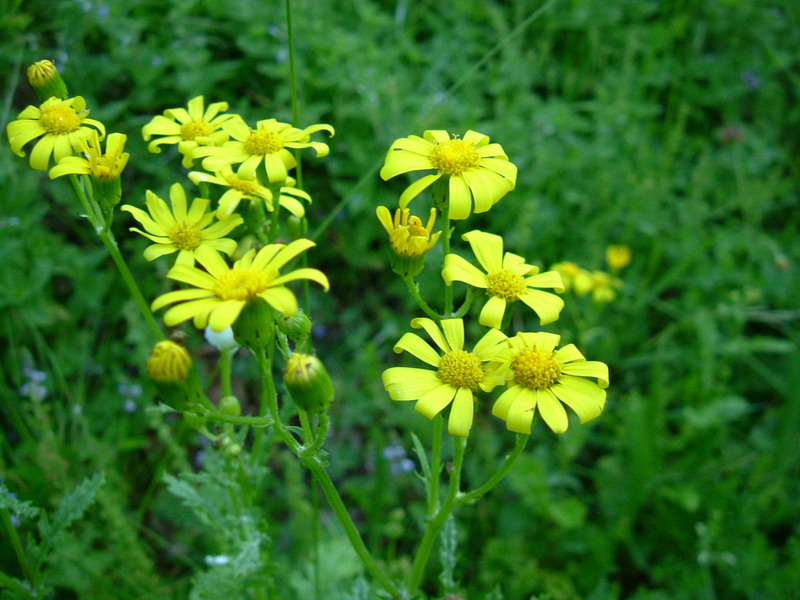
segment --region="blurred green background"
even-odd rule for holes
[[[304,185],[315,201],[308,215],[319,244],[310,259],[332,279],[331,293],[314,292],[315,344],[337,382],[330,466],[371,548],[399,574],[419,535],[421,487],[404,457],[414,461],[410,431],[428,440],[431,424],[407,405],[393,405],[379,382],[381,369],[399,362],[390,348],[418,312],[388,265],[385,234],[373,215],[378,204],[393,207],[407,180],[380,181],[377,172],[392,140],[431,129],[478,130],[501,144],[519,169],[518,187],[490,211],[459,226],[502,233],[509,249],[543,266],[568,259],[590,269],[603,268],[606,245],[628,244],[633,255],[619,298],[605,306],[569,296],[563,318],[547,328],[610,366],[612,383],[602,418],[557,437],[539,424],[524,456],[505,483],[478,504],[462,510],[448,540],[458,546],[454,581],[460,597],[475,599],[800,599],[800,349],[800,210],[800,4],[792,0],[578,0],[332,1],[292,0],[301,126],[325,121],[337,128],[328,159],[304,158]],[[55,541],[46,564],[53,598],[250,598],[220,556],[235,552],[225,534],[230,524],[209,506],[183,509],[192,494],[169,475],[206,487],[210,505],[225,494],[218,454],[173,415],[154,409],[153,391],[141,373],[151,340],[110,261],[79,213],[67,183],[33,171],[6,146],[0,154],[0,420],[0,481],[17,496],[50,513],[90,474],[106,474],[93,504]],[[50,57],[108,130],[129,135],[125,202],[142,205],[146,188],[165,197],[170,183],[184,179],[174,150],[149,156],[139,130],[152,116],[202,93],[208,101],[226,101],[247,119],[291,120],[285,4],[273,1],[153,0],[1,0],[0,60],[3,126],[34,100],[23,71],[30,62]],[[267,537],[260,546],[273,574],[291,583],[271,589],[274,598],[309,598],[309,502],[300,468],[279,452],[265,465],[250,465]],[[372,598],[332,520],[324,517],[322,568],[328,598]],[[469,441],[465,478],[477,485],[514,441],[484,404]],[[146,242],[125,233],[130,219],[117,215],[117,235],[149,299],[166,289],[164,263],[148,264],[140,256]],[[242,352],[236,366],[241,398],[253,397],[254,369]],[[22,579],[22,570],[2,529],[0,571]],[[4,502],[23,537],[43,535],[8,497]],[[436,296],[440,253],[432,252],[422,286]],[[189,342],[198,356],[213,358],[214,352],[193,332]]]

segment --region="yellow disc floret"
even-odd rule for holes
[[[482,366],[480,357],[473,353],[462,350],[448,352],[441,359],[438,368],[438,374],[440,379],[445,383],[457,388],[467,388],[475,391],[483,381],[485,374]]]
[[[157,342],[146,363],[147,370],[151,378],[158,383],[177,383],[185,381],[192,362],[188,352],[183,346],[168,340]]]
[[[274,154],[284,148],[285,142],[283,138],[276,132],[263,129],[253,130],[244,144],[245,152],[252,155],[261,155]]]
[[[71,133],[77,131],[81,125],[81,118],[71,106],[64,104],[56,104],[43,108],[39,121],[42,127],[49,133],[57,135],[62,135]]]
[[[509,270],[499,270],[488,274],[486,279],[487,283],[487,294],[491,296],[497,296],[509,301],[515,301],[526,291],[527,287],[524,281],[523,277]]]
[[[447,175],[456,176],[460,175],[470,168],[477,167],[480,161],[480,157],[474,146],[460,139],[454,139],[446,143],[436,146],[433,150],[430,159],[434,167],[439,171]]]
[[[54,78],[58,73],[54,64],[49,60],[41,60],[30,65],[27,71],[27,77],[32,86],[40,86],[44,85]]]
[[[194,140],[198,137],[210,136],[215,130],[214,126],[203,120],[192,120],[180,126],[180,134],[184,140]]]
[[[228,272],[218,279],[215,288],[215,295],[222,300],[251,300],[258,294],[268,289],[269,285],[273,278],[263,271],[255,269],[233,269]]]
[[[170,238],[173,244],[180,250],[194,250],[199,247],[203,240],[201,230],[197,225],[181,221],[175,227],[170,234]]]
[[[561,365],[555,358],[555,352],[546,353],[534,347],[522,349],[511,364],[514,375],[514,380],[520,385],[529,389],[542,390],[551,387],[558,379],[561,374]]]

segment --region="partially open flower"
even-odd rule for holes
[[[378,218],[389,236],[390,243],[393,253],[393,265],[395,272],[401,275],[416,275],[424,268],[425,254],[436,244],[442,232],[432,233],[436,218],[436,210],[432,207],[427,224],[423,226],[422,220],[416,216],[411,216],[409,209],[396,209],[393,220],[388,209],[383,206],[379,206],[376,211]]]

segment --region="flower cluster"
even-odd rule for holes
[[[414,333],[405,333],[394,346],[395,353],[407,352],[433,368],[392,367],[383,372],[383,384],[393,401],[416,401],[416,410],[431,419],[449,406],[448,431],[455,436],[467,437],[474,421],[477,398],[491,393],[498,386],[507,388],[495,398],[491,413],[505,422],[510,431],[530,435],[536,414],[557,434],[568,430],[566,406],[572,409],[582,423],[595,418],[603,411],[608,383],[608,367],[601,362],[587,361],[572,343],[559,347],[560,335],[522,330],[510,335],[515,307],[522,305],[534,313],[542,326],[557,321],[565,302],[557,295],[574,286],[575,280],[557,268],[544,272],[523,257],[505,250],[502,236],[479,230],[468,231],[461,236],[471,249],[474,261],[450,250],[451,221],[465,219],[474,213],[486,212],[515,187],[517,170],[498,143],[490,143],[489,137],[470,130],[461,138],[439,130],[396,140],[389,149],[381,175],[385,180],[410,171],[431,171],[402,191],[394,218],[386,207],[378,207],[378,217],[389,236],[394,271],[405,278],[415,300],[430,318],[412,319],[411,327],[424,330],[435,346]],[[421,296],[413,277],[423,269],[425,254],[434,247],[441,237],[443,248],[441,275],[445,286],[444,312],[437,314]],[[484,297],[476,321],[486,329],[474,347],[465,342],[465,316],[476,296]],[[434,205],[426,227],[419,217],[410,216],[408,204],[430,186]],[[456,282],[467,284],[468,292],[461,308],[454,310],[451,286]],[[437,208],[443,214],[443,232],[432,233]],[[617,248],[612,255],[619,265],[623,253]],[[517,315],[520,324],[532,314],[523,312]]]
[[[615,276],[631,262],[631,251],[627,245],[610,245],[606,251],[606,263],[611,273],[600,270],[588,270],[584,269],[574,262],[566,261],[553,264],[550,269],[559,273],[563,279],[565,291],[572,292],[577,296],[584,296],[590,294],[593,301],[599,304],[604,304],[615,300],[623,285],[622,280]]]

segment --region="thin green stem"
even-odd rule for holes
[[[431,469],[430,473],[431,479],[429,483],[429,492],[427,514],[428,519],[432,518],[439,507],[439,489],[441,465],[441,451],[443,432],[443,418],[441,412],[433,419],[433,435],[431,457]]]
[[[453,436],[454,444],[454,452],[453,467],[450,477],[450,483],[447,498],[432,520],[429,522],[415,557],[409,586],[409,591],[412,596],[416,594],[422,581],[430,555],[437,537],[447,519],[456,507],[461,479],[461,473],[466,443],[466,439],[458,436]]]
[[[16,528],[12,522],[7,508],[0,510],[0,518],[6,531],[12,547],[26,579],[33,585],[35,585],[33,574],[27,560],[26,555]]]
[[[461,495],[457,498],[457,504],[468,504],[476,501],[491,490],[504,478],[524,449],[530,437],[529,435],[518,434],[514,449],[506,456],[505,460],[498,471],[493,474],[485,483],[474,490]]]
[[[319,415],[319,426],[314,440],[312,444],[306,447],[302,454],[304,456],[312,456],[317,452],[324,442],[328,433],[330,425],[330,418],[327,412],[324,412]]]
[[[302,428],[303,432],[304,442],[304,446],[312,444],[314,439],[314,435],[310,420],[308,414],[305,410],[298,409],[298,413]]]
[[[221,350],[219,361],[220,383],[222,397],[230,396],[232,393],[232,386],[231,382],[232,376],[232,359],[233,351],[229,349]]]
[[[454,314],[454,318],[461,318],[467,313],[476,294],[475,288],[469,287],[464,301],[462,305]]]
[[[315,479],[318,483],[341,525],[353,548],[358,555],[367,570],[372,576],[395,600],[399,600],[403,597],[395,584],[373,557],[367,548],[328,473],[316,458],[304,459],[305,466],[310,469]]]
[[[417,282],[410,276],[403,276],[402,278],[406,284],[410,294],[424,313],[434,320],[439,323],[442,317],[432,309],[422,297],[419,291]]]
[[[267,427],[273,425],[274,422],[271,416],[256,417],[252,416],[240,416],[226,415],[218,412],[211,411],[202,413],[202,416],[211,421],[215,421],[239,425],[245,425],[250,427],[261,428]]]

